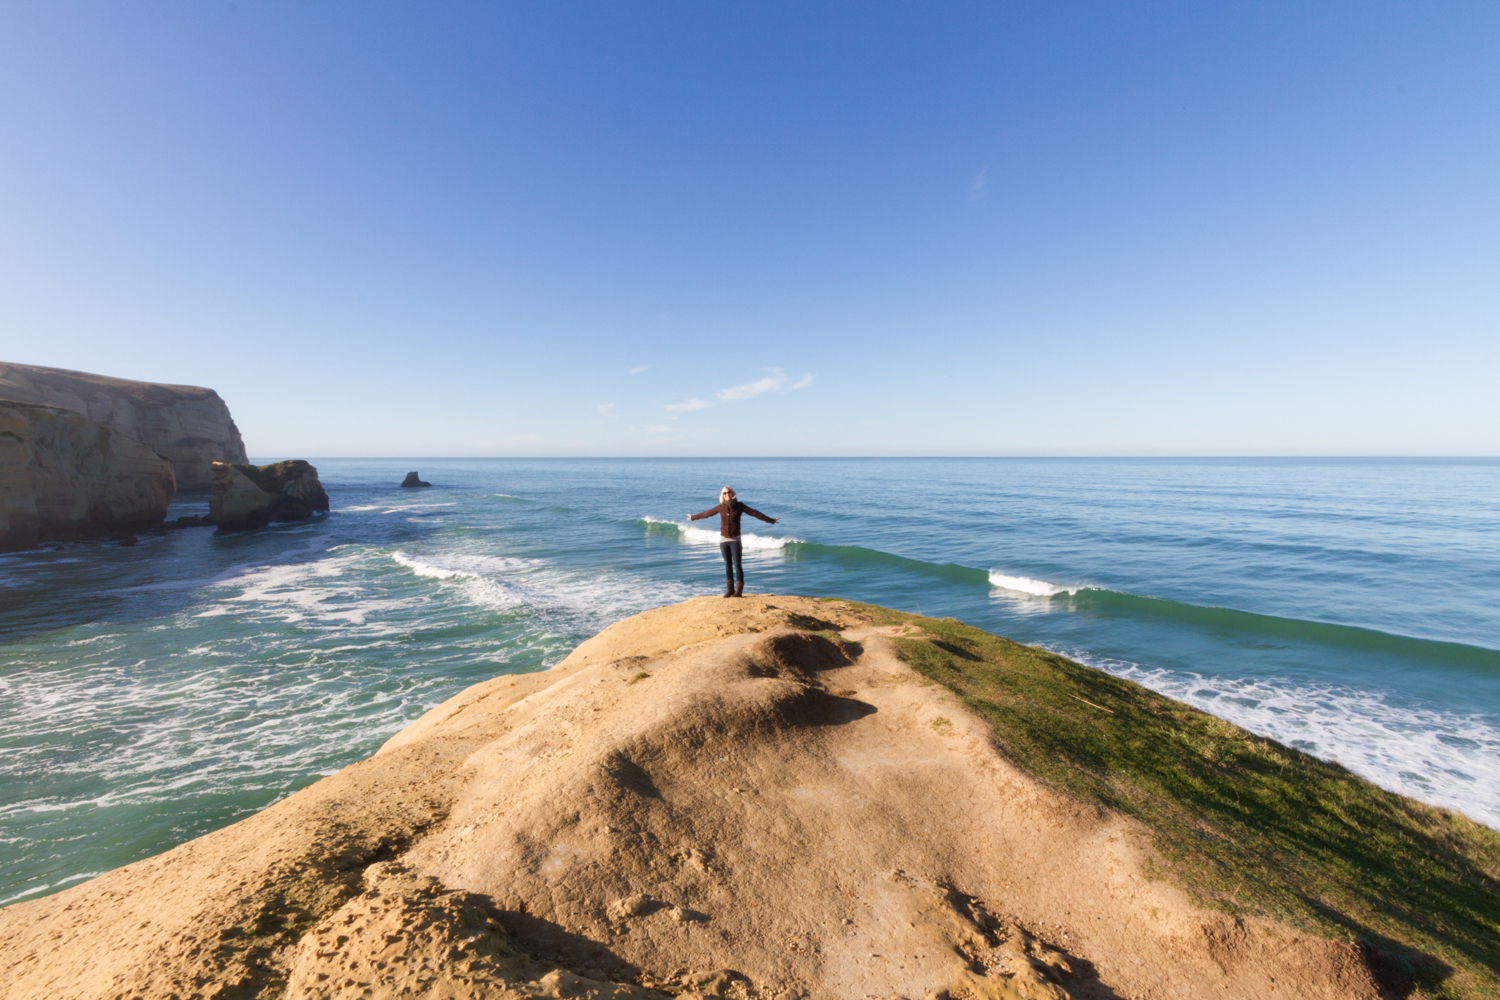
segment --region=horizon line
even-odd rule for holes
[[[734,461],[757,460],[980,460],[1113,461],[1167,460],[1172,461],[1192,460],[1207,461],[1243,460],[1350,461],[1500,461],[1500,455],[1337,455],[1256,454],[1232,455],[851,455],[521,455],[313,455],[320,460],[417,461],[544,460],[548,461],[655,460],[695,461],[714,460]]]

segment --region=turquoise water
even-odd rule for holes
[[[1342,763],[1383,786],[1500,826],[1500,461],[1305,460],[424,460],[316,460],[334,509],[312,521],[233,536],[192,528],[124,547],[92,543],[0,557],[0,903],[33,897],[161,850],[240,818],[367,754],[425,710],[478,679],[555,664],[578,642],[619,617],[722,587],[715,521],[687,527],[683,515],[713,505],[720,485],[732,483],[748,503],[784,520],[774,527],[746,519],[749,590],[841,596],[962,620],[1121,674],[1279,740]],[[413,467],[436,486],[416,492],[396,486]],[[180,498],[173,516],[207,508],[202,498]]]

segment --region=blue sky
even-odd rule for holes
[[[249,3],[11,4],[0,7],[0,359],[218,388],[256,455],[1500,455],[1500,8],[1492,4],[1163,4]]]

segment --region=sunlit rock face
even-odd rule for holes
[[[264,466],[214,462],[210,518],[213,523],[224,530],[244,530],[263,526],[272,522],[300,520],[329,509],[328,498],[319,480],[316,468],[302,460],[291,460]]]
[[[0,399],[0,552],[32,547],[43,542],[126,535],[161,523],[175,490],[173,464],[143,444],[77,413],[61,408]]]
[[[119,434],[134,439],[173,463],[178,489],[186,491],[207,491],[212,480],[212,462],[247,463],[244,443],[226,405],[214,390],[203,387],[142,382],[62,369],[0,362],[0,398],[69,409]]]

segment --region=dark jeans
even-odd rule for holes
[[[737,578],[739,583],[743,584],[744,576],[742,562],[742,540],[737,539],[721,541],[720,547],[726,568],[726,578],[731,579]]]

